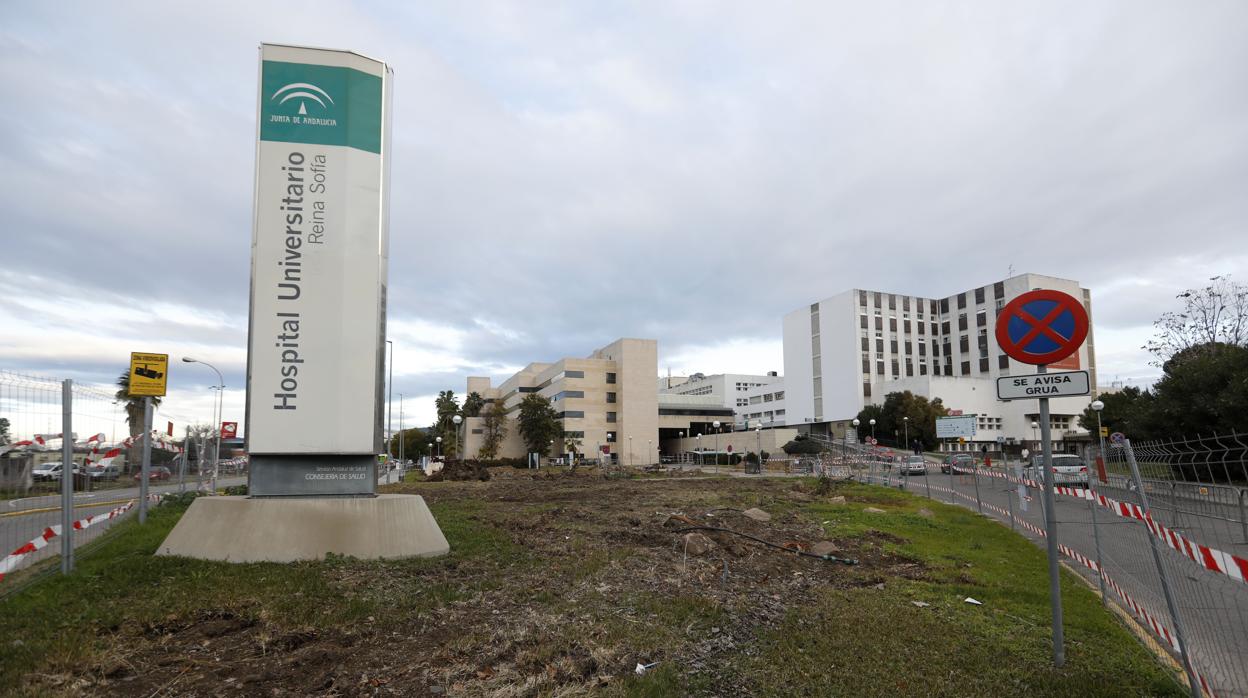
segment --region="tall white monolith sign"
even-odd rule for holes
[[[391,71],[385,63],[350,52],[265,44],[261,46],[247,385],[247,447],[251,457],[249,490],[252,496],[367,495],[375,492],[376,455],[382,452],[383,387],[388,243],[388,171]]]

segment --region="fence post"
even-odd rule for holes
[[[928,471],[928,466],[925,459],[924,466],[924,481],[926,490],[926,494],[927,498],[931,499],[930,478],[930,474]]]
[[[949,499],[950,503],[954,503],[954,464],[952,459],[949,464],[948,474],[949,476],[948,481],[950,493],[949,494]]]
[[[1195,698],[1201,698],[1202,690],[1195,673],[1191,654],[1189,650],[1179,612],[1170,587],[1168,574],[1163,564],[1156,535],[1151,530],[1153,523],[1147,494],[1145,490],[1130,439],[1124,439],[1123,445],[1132,476],[1137,488],[1149,527],[1148,536],[1155,565],[1158,572],[1165,600],[1169,609],[1184,666],[1189,682],[1190,693]]]
[[[144,397],[143,401],[144,407],[144,428],[142,445],[140,484],[139,519],[141,524],[146,522],[148,505],[147,501],[150,469],[152,406],[150,397]]]
[[[1009,510],[1009,516],[1011,528],[1012,531],[1016,531],[1016,525],[1013,506],[1014,492],[1008,489],[1005,491],[1007,495],[1007,499]]]
[[[62,512],[61,521],[61,574],[69,575],[74,569],[73,549],[73,483],[74,477],[72,403],[72,379],[64,379],[62,383],[62,423],[61,508]]]
[[[1248,517],[1245,516],[1245,496],[1248,490],[1242,488],[1238,490],[1238,502],[1240,515],[1241,531],[1245,543],[1248,543]]]
[[[1098,583],[1103,607],[1107,605],[1107,599],[1104,579],[1105,575],[1103,567],[1097,512],[1098,504],[1097,496],[1094,489],[1091,488],[1091,478],[1089,481],[1089,491],[1092,496],[1089,500],[1089,505],[1094,537],[1094,542],[1098,575]]]
[[[978,480],[978,466],[972,462],[972,475],[974,480],[977,509],[978,513],[982,514],[982,504]]]

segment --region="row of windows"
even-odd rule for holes
[[[871,372],[871,361],[866,353],[862,359],[862,370],[864,382],[869,380],[869,376]],[[943,375],[948,376],[954,375],[951,355],[946,354]],[[875,372],[879,375],[885,375],[885,361],[880,358],[883,354],[878,354],[875,363]],[[978,360],[978,372],[983,373],[989,372],[990,360],[985,356]],[[898,359],[891,359],[891,378],[900,378],[900,364]],[[1009,357],[1003,354],[998,356],[998,369],[1009,370]],[[911,357],[905,357],[905,376],[910,377],[915,375]],[[971,374],[972,362],[963,360],[960,365],[960,375],[967,375]],[[931,364],[932,370],[932,375],[938,376],[943,373],[939,362],[933,360]],[[927,362],[918,362],[919,375],[927,375]]]
[[[575,419],[584,418],[585,414],[584,411],[577,411],[571,410],[557,413],[557,418],[562,419]]]
[[[780,408],[779,410],[762,412],[756,412],[743,415],[746,419],[759,419],[761,418],[771,420],[771,419],[785,416],[786,410]]]
[[[550,400],[553,402],[569,398],[584,398],[585,394],[584,391],[578,390],[565,390],[554,395]]]

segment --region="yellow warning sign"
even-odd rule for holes
[[[1104,426],[1100,427],[1100,436],[1105,437],[1109,436],[1109,428],[1107,427],[1102,427]]]
[[[132,352],[129,376],[129,393],[133,396],[166,396],[168,358],[168,354],[157,354]]]

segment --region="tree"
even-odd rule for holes
[[[115,393],[114,400],[115,404],[122,404],[127,415],[126,419],[131,437],[136,437],[142,433],[144,418],[144,396],[132,396],[129,391],[130,385],[130,375],[128,370],[120,375],[116,382],[118,389]],[[150,397],[154,409],[160,405],[162,398],[158,396]]]
[[[857,416],[860,422],[858,429],[860,435],[871,435],[870,419],[876,419],[875,434],[881,442],[892,443],[895,447],[909,449],[916,439],[926,450],[934,449],[938,442],[935,432],[935,419],[948,413],[939,397],[929,401],[925,396],[915,395],[910,391],[888,393],[882,405],[867,405]],[[903,443],[908,432],[911,443]]]
[[[1109,432],[1121,432],[1139,440],[1152,438],[1152,416],[1155,400],[1153,394],[1140,388],[1128,386],[1118,392],[1102,394],[1097,398],[1105,404],[1100,416],[1100,424],[1107,428]],[[1078,422],[1080,427],[1095,435],[1098,425],[1098,417],[1089,405],[1081,414]]]
[[[465,417],[477,417],[481,416],[481,411],[485,404],[485,399],[478,393],[474,391],[468,394],[462,408],[462,415]]]
[[[388,452],[396,459],[400,453],[400,439],[402,444],[402,453],[405,459],[412,459],[421,457],[428,454],[428,437],[425,431],[418,428],[408,428],[393,434],[388,445]]]
[[[1159,366],[1180,353],[1199,348],[1210,349],[1222,346],[1248,346],[1248,286],[1234,282],[1225,276],[1214,276],[1204,289],[1189,289],[1175,297],[1185,302],[1182,312],[1166,312],[1154,323],[1157,333],[1151,341],[1143,347],[1155,355]]]
[[[8,418],[0,417],[0,445],[8,444],[10,440],[10,422]]]
[[[494,402],[487,407],[481,416],[482,421],[483,441],[478,453],[480,458],[491,460],[497,457],[500,448],[506,436],[508,430],[507,417],[501,402]]]
[[[530,393],[520,403],[517,422],[520,434],[525,443],[527,451],[544,456],[548,455],[550,441],[562,435],[562,428],[558,415],[547,399],[535,393]]]
[[[789,455],[813,455],[821,453],[823,449],[822,445],[816,441],[810,439],[805,435],[799,434],[796,438],[788,442],[782,446],[782,450]]]
[[[1157,436],[1164,434],[1189,435],[1248,431],[1248,347],[1219,343],[1191,346],[1174,354],[1163,365],[1163,377],[1154,385],[1152,409],[1147,412],[1146,426]]]

